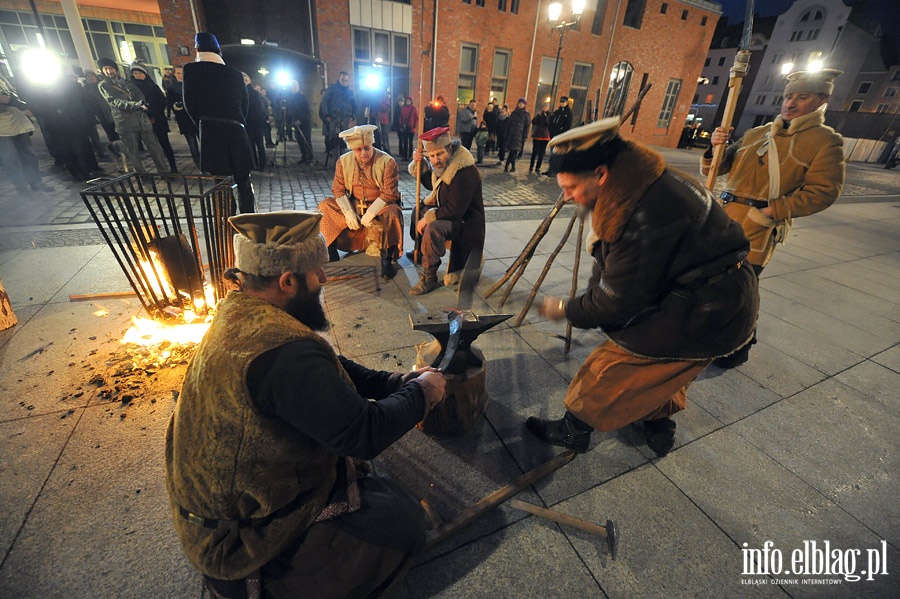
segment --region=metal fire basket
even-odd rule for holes
[[[182,319],[188,310],[201,317],[208,314],[226,293],[224,271],[233,266],[232,229],[227,219],[236,213],[232,178],[219,177],[129,173],[91,186],[81,192],[82,199],[147,313],[156,320]]]

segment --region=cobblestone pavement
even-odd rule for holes
[[[59,247],[103,244],[102,239],[81,199],[80,192],[87,185],[72,180],[64,169],[55,166],[37,132],[32,140],[46,182],[53,190],[20,196],[9,181],[0,179],[0,251],[42,247]],[[318,161],[314,164],[299,164],[299,148],[293,143],[269,149],[268,159],[276,164],[261,173],[252,173],[259,210],[314,209],[318,202],[329,195],[333,170],[333,159],[324,165],[324,140],[319,132],[314,132],[313,143]],[[527,172],[530,149],[527,144],[516,173],[504,173],[495,156],[487,156],[480,168],[483,177],[485,203],[489,210],[488,220],[517,220],[523,218],[540,218],[544,211],[514,210],[552,205],[560,193],[553,179]],[[900,170],[884,170],[880,165],[853,163],[848,166],[847,182],[840,202],[887,201],[900,198]],[[700,150],[680,150],[662,149],[663,153],[670,165],[696,175]],[[172,133],[169,137],[175,151],[179,172],[190,175],[198,173],[190,158],[186,143],[182,136]],[[401,164],[400,190],[409,208],[415,195],[415,179],[406,172],[405,164]],[[102,162],[101,166],[111,177],[117,174],[113,162]]]

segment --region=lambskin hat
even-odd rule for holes
[[[816,71],[798,71],[787,75],[788,82],[784,91],[785,94],[796,93],[811,93],[822,94],[830,96],[833,92],[834,86],[833,80],[844,72],[836,69],[827,68]]]
[[[195,47],[198,52],[213,52],[221,55],[221,49],[216,37],[212,33],[206,32],[198,32],[195,37]]]
[[[313,272],[328,262],[328,253],[324,238],[320,232],[319,225],[322,215],[317,212],[293,211],[281,211],[266,213],[248,213],[230,217],[229,222],[238,232],[233,239],[236,268],[243,272],[263,277],[279,276],[286,271],[299,274]]]
[[[622,141],[618,134],[621,121],[619,117],[608,117],[589,124],[574,128],[552,138],[547,147],[551,152],[551,169],[557,172],[581,172],[591,170],[602,164],[607,164],[609,157],[617,152]]]
[[[438,127],[425,132],[419,136],[419,139],[423,141],[424,148],[426,152],[431,152],[436,151],[451,144],[451,138],[449,134],[449,127]]]
[[[339,137],[344,139],[349,149],[352,150],[368,145],[374,144],[374,132],[378,126],[367,124],[353,127],[339,133]]]

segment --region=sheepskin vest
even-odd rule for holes
[[[344,177],[344,184],[347,191],[348,199],[353,197],[353,189],[357,181],[357,174],[361,167],[359,167],[353,151],[342,154],[340,158]],[[387,166],[392,159],[388,154],[376,148],[372,166],[372,176],[376,183],[379,189],[383,189],[384,175]],[[364,197],[364,192],[360,191],[360,196]]]
[[[323,338],[279,308],[255,296],[233,291],[218,305],[216,317],[187,370],[181,394],[167,432],[166,452],[168,489],[172,505],[176,529],[190,562],[205,575],[221,579],[240,579],[259,569],[300,537],[324,507],[336,477],[338,457],[285,422],[259,413],[252,400],[245,380],[250,365],[260,354],[296,340],[314,340],[332,356],[335,368],[352,384],[331,347]],[[239,528],[222,522],[217,528],[208,528],[183,518],[178,507],[202,517],[224,521],[264,518],[293,502],[296,508],[264,525]],[[297,390],[297,401],[303,401],[302,389]]]

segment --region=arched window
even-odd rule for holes
[[[603,117],[607,117],[619,115],[623,112],[625,103],[634,69],[630,63],[624,61],[616,64],[610,73],[608,90],[603,112]]]

